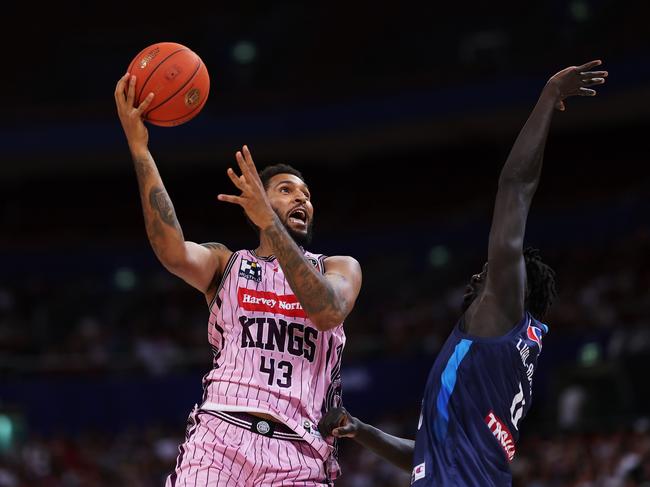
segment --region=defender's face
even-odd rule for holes
[[[488,263],[486,262],[483,267],[482,271],[478,274],[474,274],[471,278],[470,283],[466,286],[462,306],[463,312],[467,310],[473,301],[480,295],[484,288],[487,277],[488,267]]]
[[[268,181],[267,194],[272,207],[288,231],[299,244],[308,244],[311,238],[311,233],[313,222],[313,207],[311,202],[309,189],[305,183],[295,175],[281,173],[274,176]]]

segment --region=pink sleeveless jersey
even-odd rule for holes
[[[290,287],[276,258],[257,256],[253,251],[241,250],[233,253],[226,266],[217,293],[210,306],[209,339],[214,354],[213,369],[203,378],[204,392],[202,408],[211,410],[260,412],[272,415],[300,435],[326,460],[333,475],[338,471],[333,446],[322,439],[317,430],[317,423],[327,410],[340,404],[341,396],[340,365],[345,339],[343,324],[324,332],[318,330],[307,316]],[[324,256],[305,252],[305,257],[320,272],[324,272]]]

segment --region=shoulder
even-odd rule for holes
[[[228,247],[223,244],[216,242],[207,242],[199,244],[201,245],[201,246],[216,252],[219,253],[227,253],[232,254],[232,252]]]
[[[360,263],[355,259],[348,256],[333,256],[323,259],[323,270],[326,275],[335,276],[339,276],[351,283],[358,289],[361,285],[362,279],[362,273]]]
[[[326,270],[333,268],[346,268],[355,269],[361,272],[361,267],[358,261],[354,258],[350,256],[328,256],[323,258],[323,262]]]
[[[199,245],[209,251],[216,259],[217,265],[210,286],[207,291],[210,292],[214,290],[214,288],[220,279],[224,274],[229,263],[236,254],[223,244],[216,242],[206,242]]]
[[[207,249],[212,253],[219,259],[220,263],[221,271],[223,267],[233,254],[233,252],[228,247],[223,244],[216,242],[207,242],[199,244],[203,247]]]

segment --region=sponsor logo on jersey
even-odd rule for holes
[[[307,318],[307,315],[295,295],[277,295],[276,293],[265,291],[259,291],[240,287],[238,290],[238,301],[241,308],[248,311],[266,312],[276,314],[297,318]]]
[[[425,463],[421,463],[413,468],[411,480],[411,484],[425,477]]]
[[[529,339],[537,344],[541,352],[542,348],[542,344],[543,332],[540,328],[531,324],[527,329],[527,335],[528,339]]]
[[[512,435],[503,421],[495,415],[491,410],[485,418],[485,422],[504,452],[509,462],[511,462],[515,455],[515,443]]]
[[[261,282],[262,278],[262,271],[261,267],[259,263],[255,261],[251,261],[245,258],[242,258],[241,261],[239,273],[239,277],[243,277],[243,278],[257,282]]]

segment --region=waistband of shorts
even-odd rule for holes
[[[216,417],[225,422],[263,436],[282,440],[295,441],[304,441],[304,439],[284,424],[269,419],[261,418],[245,412],[239,411],[228,411],[200,410]]]

